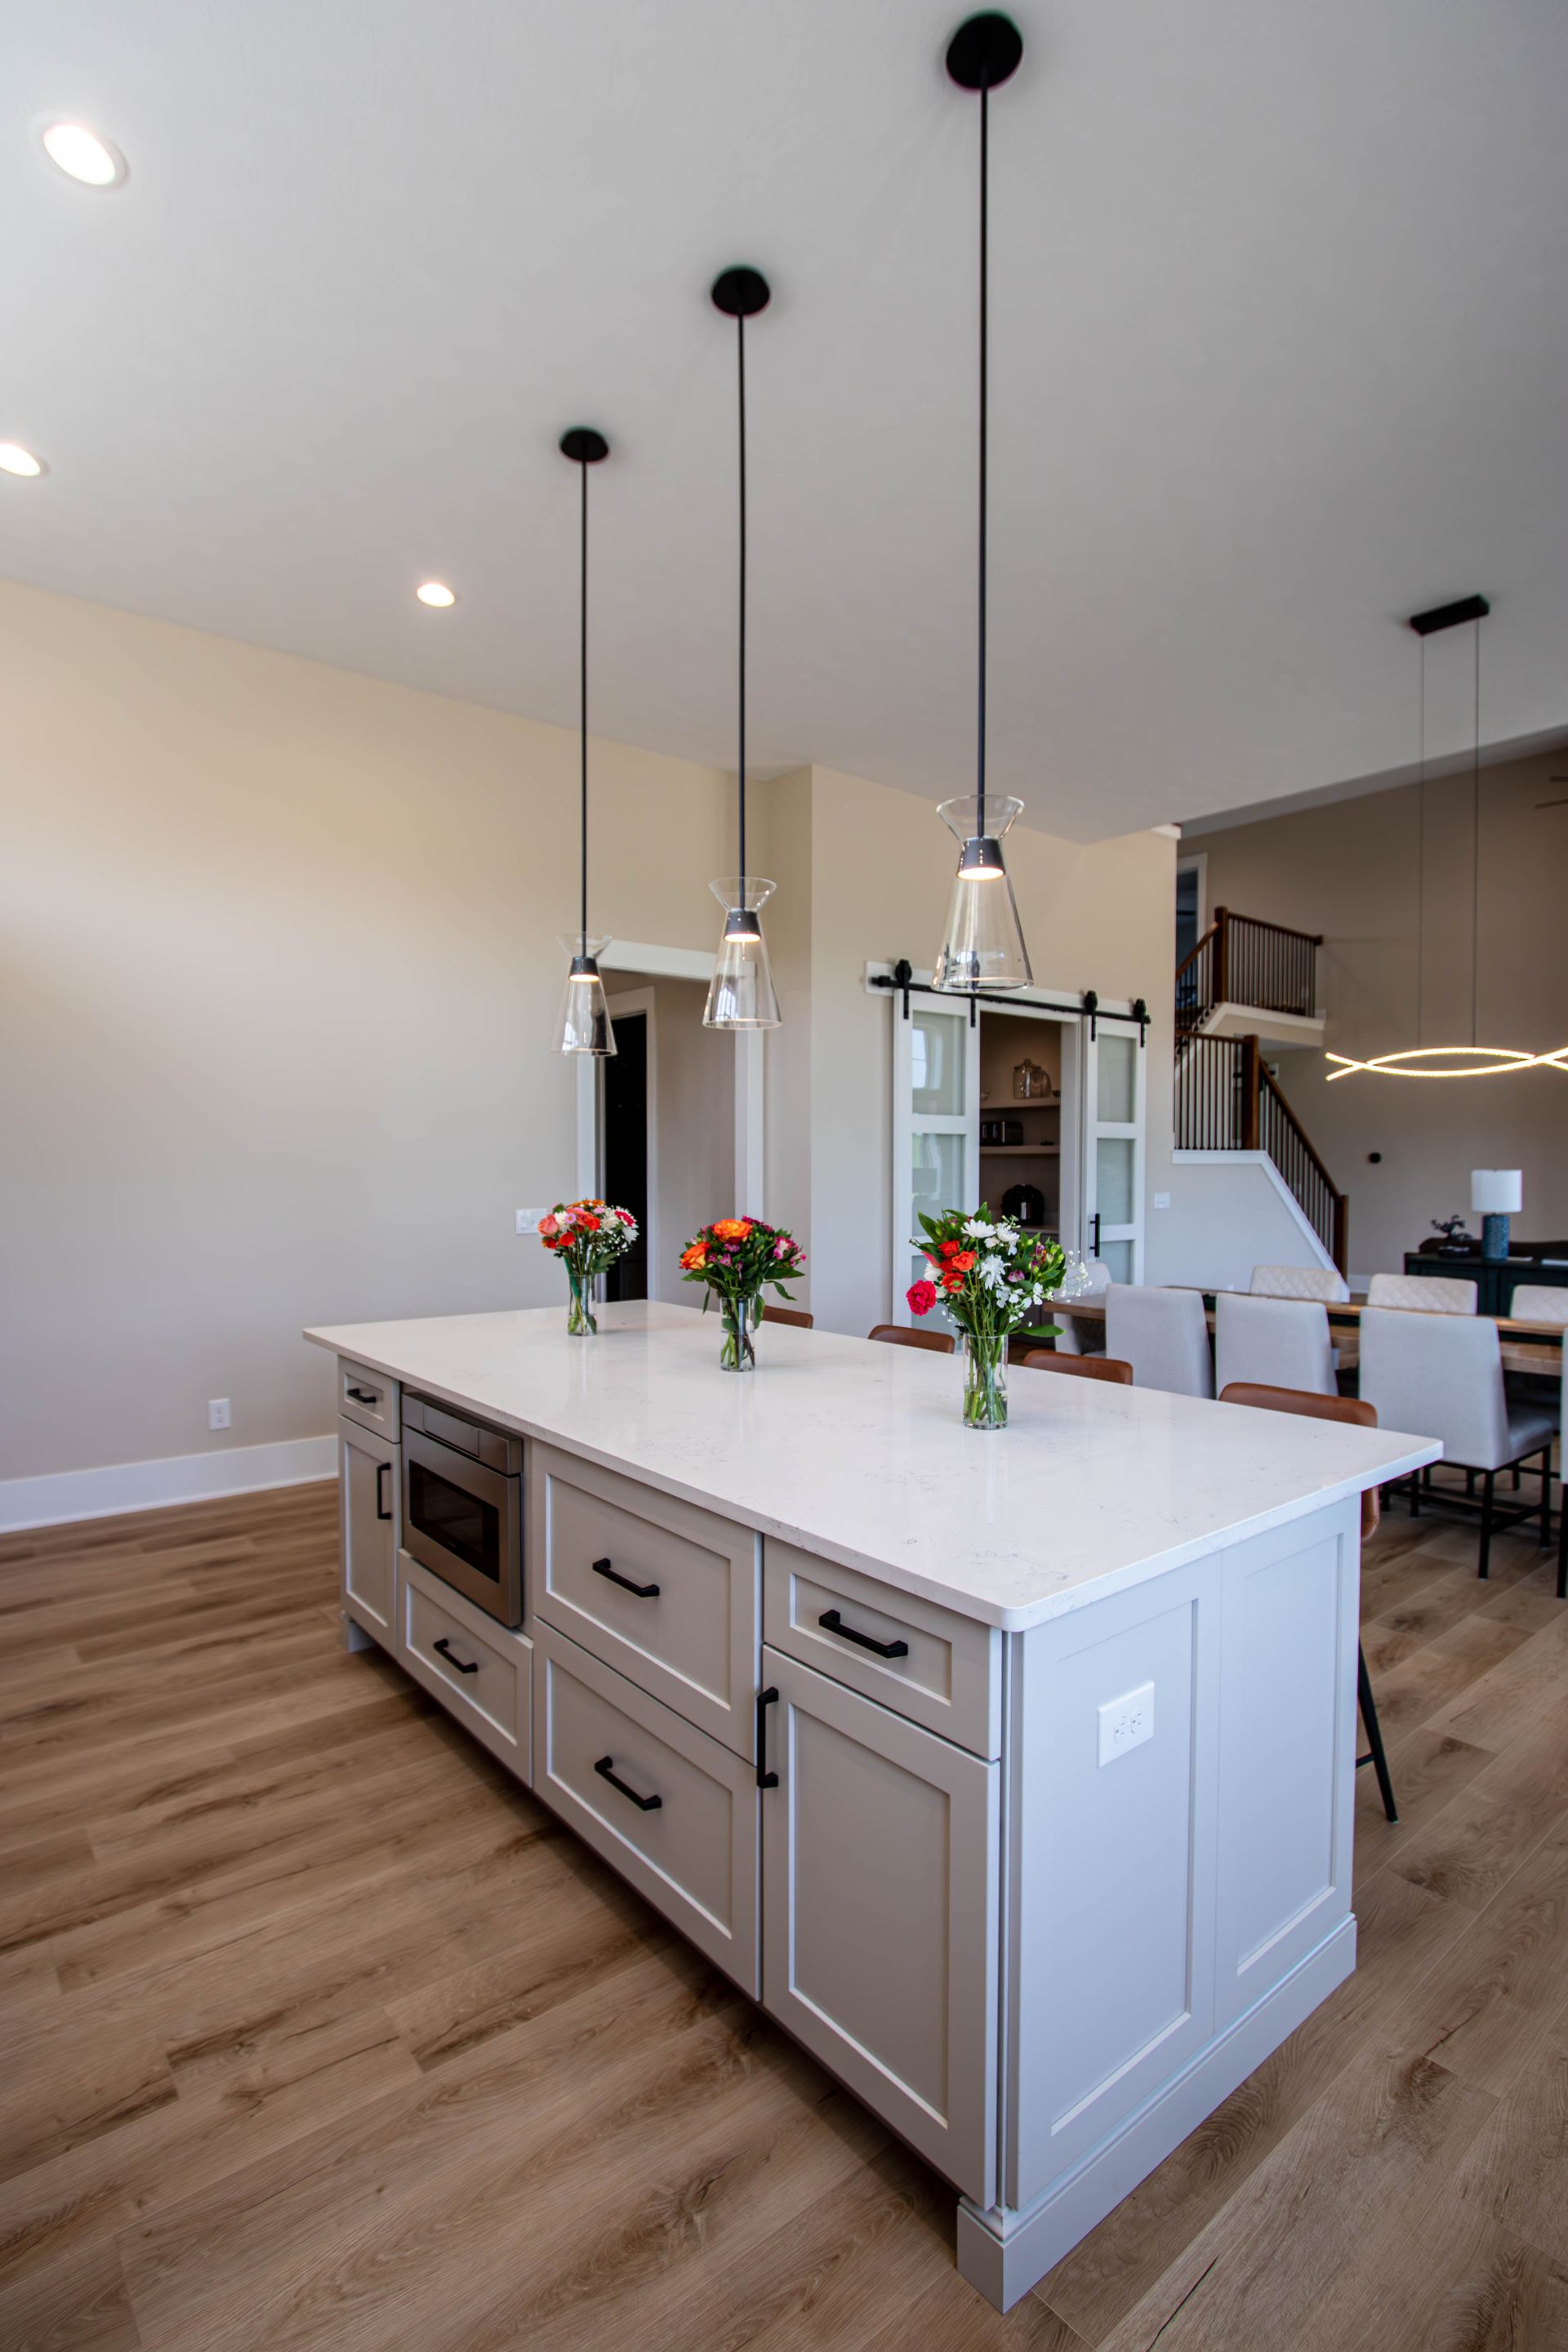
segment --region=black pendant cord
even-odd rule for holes
[[[1473,730],[1474,750],[1472,782],[1472,1048],[1478,1044],[1479,876],[1480,835],[1479,815],[1480,706],[1480,618],[1474,624]]]
[[[747,476],[744,314],[737,315],[739,491],[738,770],[740,899],[742,911],[746,905],[746,681],[747,623]]]
[[[1419,742],[1416,942],[1417,966],[1417,1046],[1424,1045],[1424,976],[1426,759],[1426,637],[1419,639],[1419,698],[1418,737]]]
[[[588,465],[581,463],[580,664],[580,953],[586,959],[588,891],[587,885],[588,850]]]
[[[987,669],[988,469],[988,119],[989,80],[981,85],[979,392],[977,730],[977,835],[984,837],[985,829]]]

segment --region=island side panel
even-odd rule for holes
[[[1351,1971],[1354,1932],[1349,1908],[1359,1551],[1359,1510],[1343,1501],[1009,1639],[1009,1900],[1003,2203],[960,2212],[959,2253],[965,2274],[1005,2308],[1119,2201]]]

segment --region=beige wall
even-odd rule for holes
[[[0,1099],[5,1103],[0,1475],[16,1476],[317,1433],[331,1425],[329,1366],[296,1337],[303,1323],[547,1302],[561,1284],[536,1242],[516,1237],[514,1212],[574,1192],[574,1069],[550,1048],[563,967],[553,934],[574,919],[575,739],[559,730],[69,600],[0,585]],[[595,747],[594,919],[606,931],[710,950],[717,926],[706,880],[724,861],[731,799],[721,773],[603,743]],[[232,1398],[233,1431],[208,1436],[206,1399]]]
[[[1415,788],[1405,787],[1194,837],[1185,847],[1207,854],[1207,902],[1325,935],[1322,962],[1328,1049],[1352,1055],[1470,1040],[1472,835],[1470,780],[1462,776],[1428,784],[1426,810],[1424,1027],[1417,1026],[1418,810]],[[1280,1056],[1280,1082],[1336,1181],[1348,1194],[1352,1277],[1400,1267],[1404,1252],[1426,1238],[1432,1219],[1469,1212],[1469,1171],[1478,1165],[1522,1169],[1525,1208],[1514,1229],[1521,1238],[1568,1236],[1568,1078],[1550,1069],[1508,1077],[1441,1082],[1355,1076],[1329,1084],[1323,1055],[1312,1050]],[[1482,771],[1480,808],[1479,1029],[1480,1041],[1542,1052],[1568,1043],[1568,928],[1563,910],[1568,871],[1568,812],[1536,807],[1564,787],[1549,782],[1565,765],[1560,753]]]
[[[809,861],[810,941],[790,940],[788,977],[809,1027],[809,1051],[770,1095],[770,1213],[809,1240],[810,1289],[801,1295],[830,1328],[861,1332],[889,1312],[889,1200],[891,1014],[888,1000],[865,991],[864,964],[905,956],[924,969],[933,964],[952,877],[952,840],[929,803],[896,790],[819,767],[784,780],[784,791],[765,796],[759,840],[773,873],[788,859]],[[1037,982],[1045,989],[1147,1000],[1155,1016],[1149,1045],[1149,1189],[1168,1163],[1171,1127],[1171,1023],[1175,842],[1150,832],[1084,846],[1017,827],[1009,837],[1009,862]]]

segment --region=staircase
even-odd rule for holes
[[[1175,1147],[1178,1150],[1265,1152],[1342,1276],[1347,1269],[1347,1204],[1263,1059],[1263,1040],[1280,1045],[1307,1043],[1322,1027],[1316,1003],[1316,957],[1322,940],[1219,908],[1212,926],[1176,971]]]
[[[1340,1274],[1348,1272],[1347,1204],[1264,1061],[1258,1037],[1218,1037],[1190,1032],[1178,1034],[1174,1079],[1175,1147],[1178,1150],[1263,1151],[1271,1160]]]

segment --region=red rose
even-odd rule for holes
[[[945,1257],[950,1257],[959,1251],[961,1245],[957,1240],[950,1238],[942,1242],[939,1246],[941,1255]]]
[[[975,1253],[972,1250],[959,1252],[952,1260],[952,1270],[965,1274],[972,1269],[975,1262]]]
[[[951,1294],[961,1290],[963,1286],[963,1276],[959,1273],[950,1272],[942,1276],[942,1287],[943,1291]]]
[[[913,1315],[922,1316],[931,1311],[937,1300],[936,1287],[930,1280],[921,1279],[912,1284],[906,1292],[906,1302]]]

